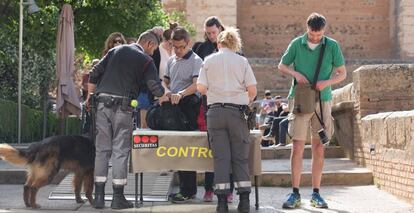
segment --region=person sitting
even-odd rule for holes
[[[280,106],[280,107],[282,110],[278,116],[274,118],[270,126],[270,129],[268,133],[261,138],[264,140],[270,140],[274,139],[278,144],[276,142],[275,145],[277,144],[277,146],[284,146],[284,144],[281,144],[279,140],[278,142],[279,136],[279,134],[280,122],[286,118],[286,117],[289,113],[289,109],[287,104],[286,103],[282,103]]]
[[[265,90],[265,95],[261,102],[259,113],[259,122],[258,120],[259,125],[263,125],[265,121],[266,115],[271,112],[273,111],[274,103],[273,99],[272,101],[271,91],[269,90]]]
[[[279,128],[278,133],[279,131],[278,138],[278,144],[274,147],[285,146],[286,144],[286,136],[288,133],[288,126],[289,122],[288,118],[284,118],[279,124]]]
[[[283,111],[281,103],[282,99],[283,100],[282,96],[276,96],[270,101],[272,101],[271,106],[274,106],[272,107],[271,108],[271,112],[267,113],[265,118],[264,120],[264,124],[260,126],[260,128],[263,132],[263,136],[268,135],[271,129],[274,119],[278,119],[280,120],[279,116]],[[274,145],[274,143],[272,143],[276,140],[272,137],[270,137],[264,138],[262,136],[262,141],[261,143],[263,147],[267,147],[270,145]],[[279,128],[275,126],[274,128]]]

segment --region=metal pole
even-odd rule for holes
[[[135,208],[139,208],[138,199],[138,173],[135,173]]]
[[[143,174],[141,171],[140,176],[140,203],[142,207],[143,204]]]
[[[21,98],[22,94],[22,55],[23,35],[23,0],[20,0],[20,8],[19,27],[19,54],[18,73],[18,144],[22,143],[21,142],[21,128],[22,112],[21,108],[22,104]]]
[[[255,205],[257,211],[259,208],[259,198],[258,183],[258,176],[256,175],[254,176],[255,188]]]

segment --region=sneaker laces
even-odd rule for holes
[[[288,200],[287,201],[291,203],[294,203],[297,198],[297,195],[295,193],[291,193],[289,194],[288,195]]]
[[[320,196],[320,194],[315,192],[315,194],[314,192],[312,196],[314,199],[315,200],[319,203],[321,204],[325,203],[324,199]]]

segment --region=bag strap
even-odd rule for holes
[[[326,45],[327,44],[323,43],[321,45],[320,54],[318,60],[317,66],[316,68],[314,77],[311,88],[315,90],[316,90],[316,83],[317,85],[318,78],[320,71],[321,66],[323,59],[325,49]],[[318,115],[316,111],[315,110],[315,115],[316,115],[322,127],[325,129],[325,126],[323,118],[323,113],[321,96],[321,92],[319,90],[318,93],[319,97],[320,113],[320,118]]]
[[[315,109],[315,114],[322,127],[325,129],[325,125],[323,119],[323,112],[322,108],[321,93],[319,92],[318,91],[319,97],[320,113],[320,117],[319,117],[317,112],[316,111]]]
[[[318,60],[317,66],[316,68],[314,77],[311,88],[315,90],[318,78],[320,71],[321,66],[323,59],[325,48],[326,44],[324,43],[320,44],[322,45],[320,50],[320,54]]]

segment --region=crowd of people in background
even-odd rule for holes
[[[257,128],[261,130],[262,134],[262,140],[261,145],[264,147],[275,147],[286,146],[286,138],[288,135],[288,121],[287,117],[289,113],[289,108],[287,102],[287,98],[277,95],[273,97],[270,90],[265,90],[264,98],[257,101],[259,106],[257,117]]]

